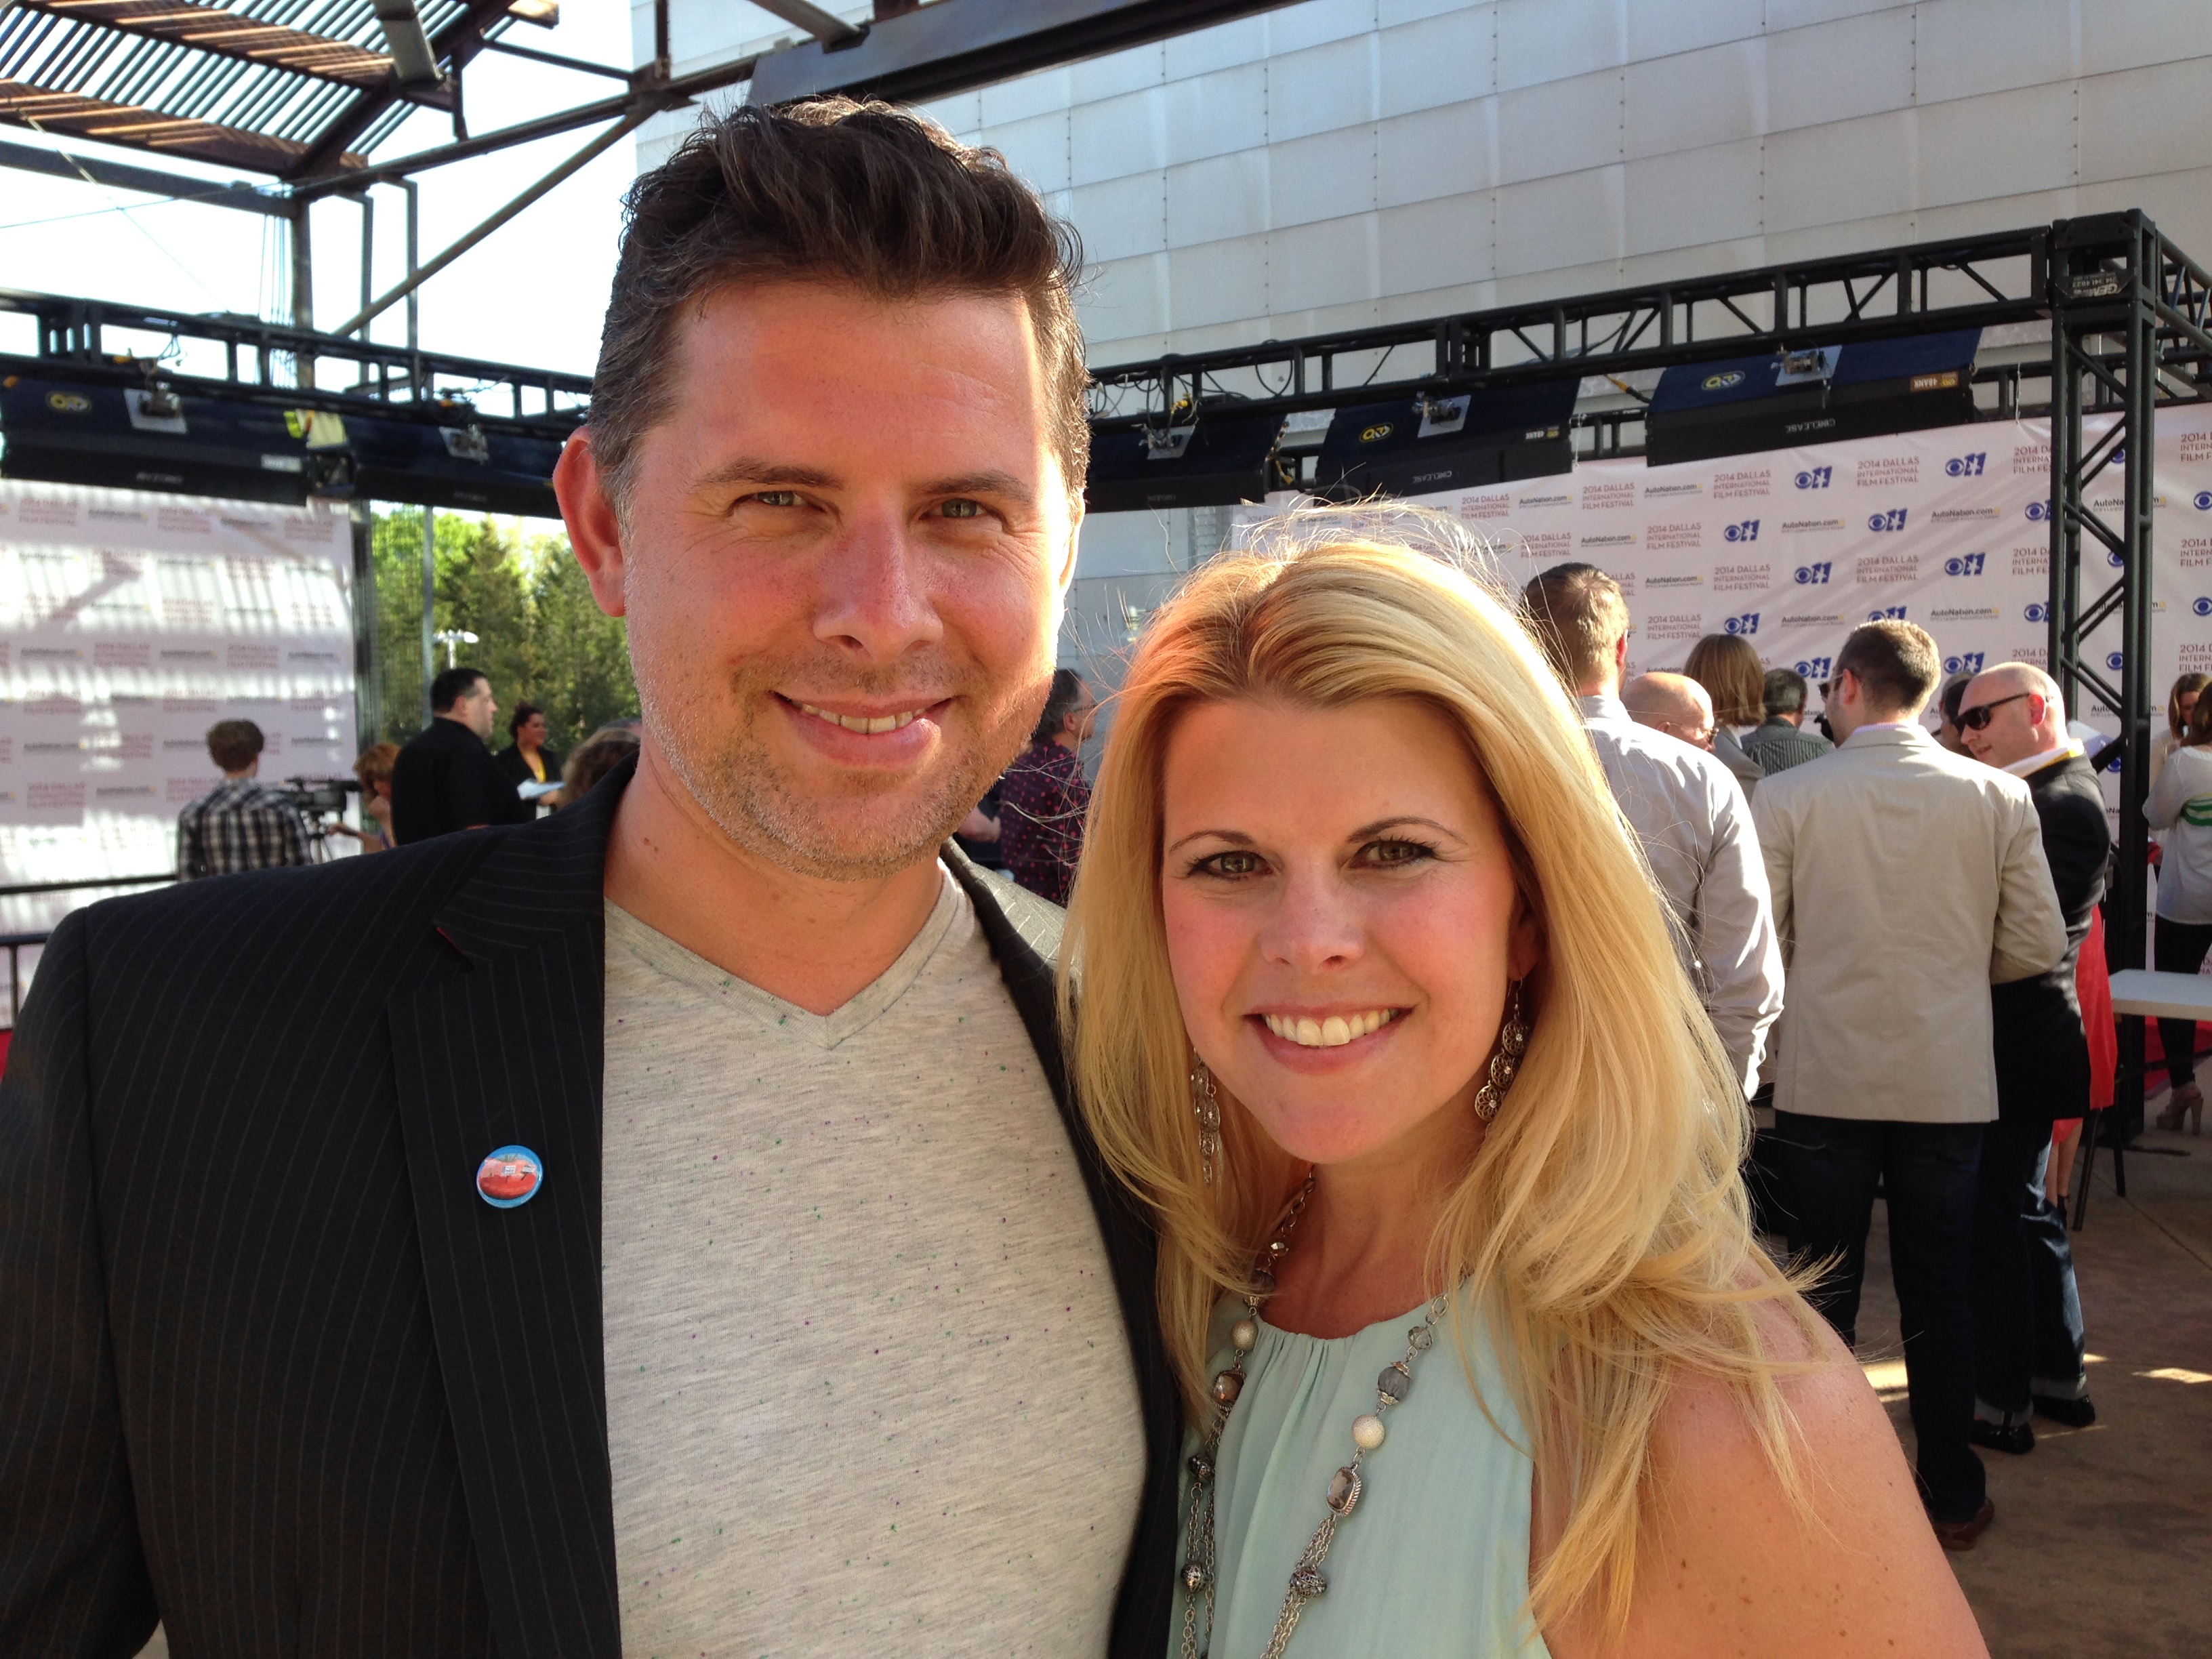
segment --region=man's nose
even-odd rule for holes
[[[823,550],[817,567],[817,638],[842,645],[866,659],[887,663],[916,645],[938,643],[945,631],[928,584],[932,566],[902,518],[887,511],[856,518]]]

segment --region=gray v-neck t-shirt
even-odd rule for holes
[[[933,915],[896,963],[842,1008],[817,1017],[725,973],[610,902],[606,908],[604,1216],[605,1357],[623,1655],[628,1658],[881,1654],[1101,1655],[1141,1498],[1145,1438],[1123,1321],[1093,1210],[1054,1099],[967,896],[946,872]]]

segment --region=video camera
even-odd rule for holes
[[[325,815],[343,815],[349,793],[357,793],[361,787],[356,779],[293,777],[284,780],[281,787],[300,811],[313,823]]]

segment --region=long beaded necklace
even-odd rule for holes
[[[1220,1442],[1245,1380],[1243,1360],[1257,1346],[1259,1307],[1275,1288],[1274,1270],[1290,1250],[1290,1238],[1314,1190],[1315,1178],[1310,1173],[1273,1231],[1244,1300],[1247,1312],[1230,1333],[1234,1358],[1212,1382],[1212,1409],[1205,1441],[1187,1465],[1193,1479],[1182,1580],[1187,1594],[1181,1648],[1182,1659],[1205,1659],[1212,1639],[1216,1579],[1214,1480]],[[1416,1357],[1430,1349],[1446,1302],[1441,1295],[1429,1304],[1423,1320],[1408,1329],[1407,1353],[1379,1373],[1376,1411],[1356,1419],[1351,1428],[1354,1455],[1331,1479],[1323,1495],[1327,1511],[1290,1576],[1285,1600],[1261,1659],[1281,1659],[1306,1604],[1323,1595],[1328,1586],[1322,1570],[1337,1526],[1352,1515],[1364,1490],[1364,1458],[1385,1441],[1383,1414],[1407,1398]],[[1199,1633],[1199,1607],[1204,1604],[1204,1643]]]

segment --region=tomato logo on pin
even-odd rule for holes
[[[543,1163],[532,1151],[521,1146],[507,1146],[494,1151],[483,1160],[476,1174],[476,1186],[480,1196],[490,1206],[502,1209],[518,1207],[536,1195],[544,1181]]]

